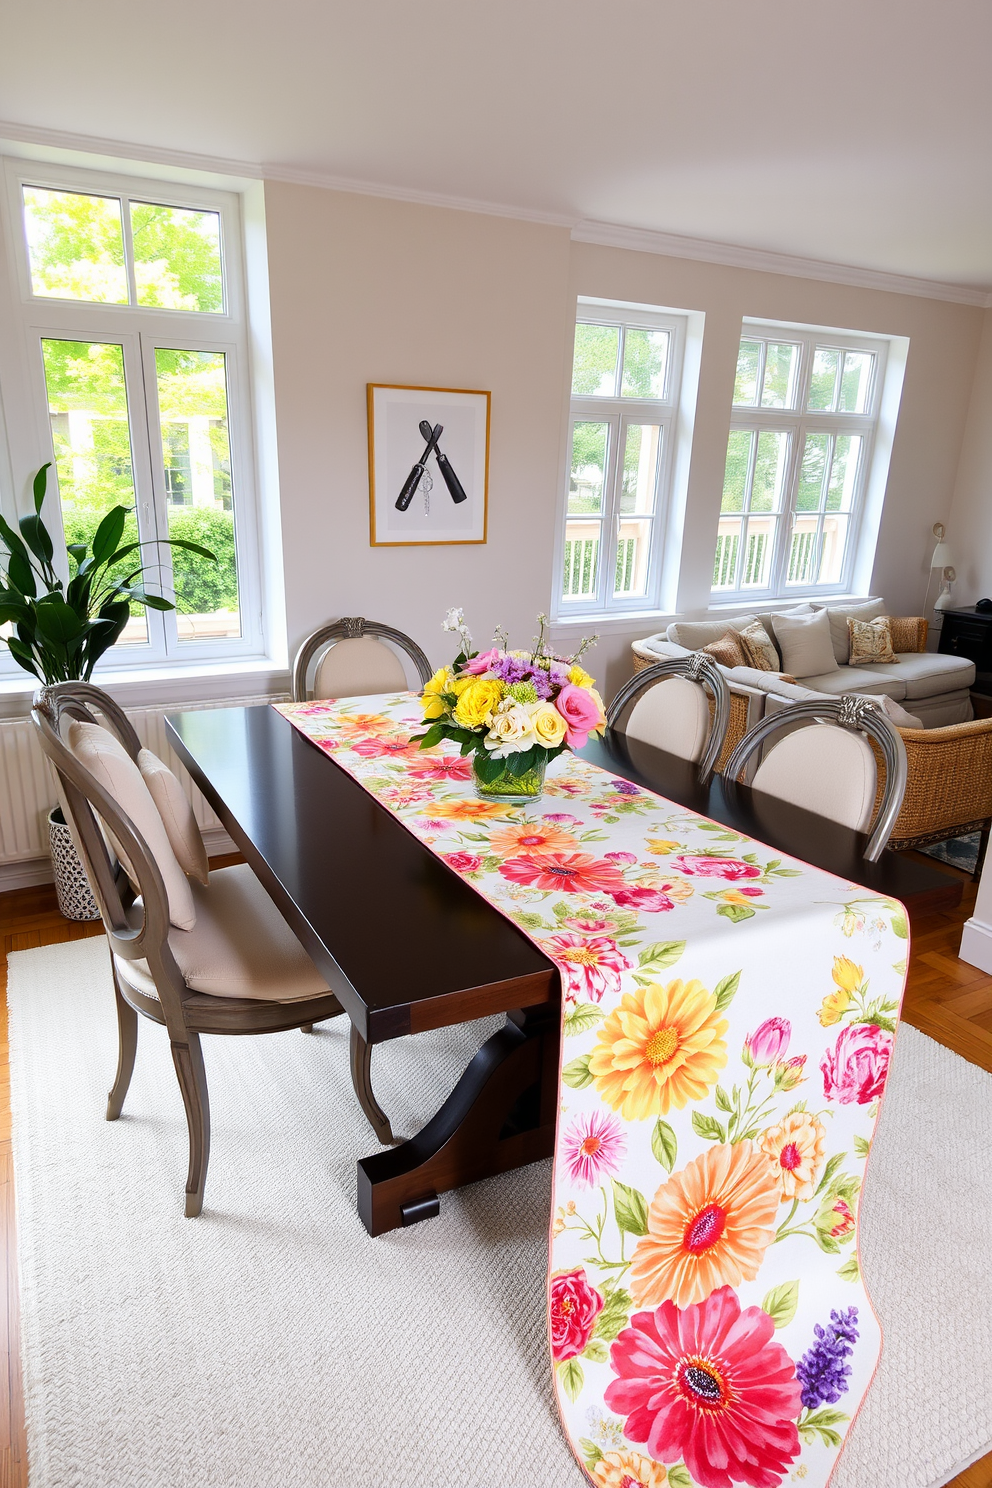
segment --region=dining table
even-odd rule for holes
[[[352,776],[271,705],[178,711],[167,716],[169,742],[227,832],[272,898],[368,1046],[492,1015],[506,1015],[503,1025],[484,1042],[441,1107],[414,1137],[358,1159],[357,1204],[360,1218],[372,1236],[437,1215],[443,1192],[552,1156],[559,1099],[561,1000],[559,971],[539,947],[412,833]],[[961,881],[933,864],[886,850],[874,864],[863,858],[868,836],[716,775],[702,784],[696,765],[613,731],[588,741],[579,754],[614,778],[652,791],[668,802],[868,890],[901,901],[911,917],[952,908],[961,898]]]

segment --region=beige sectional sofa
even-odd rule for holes
[[[767,712],[803,699],[850,693],[888,698],[903,709],[909,718],[900,717],[898,710],[888,708],[898,726],[932,728],[965,722],[974,717],[969,693],[976,676],[974,664],[961,657],[923,651],[899,652],[898,663],[853,667],[840,658],[846,655],[846,623],[848,616],[866,620],[887,613],[883,601],[875,599],[855,606],[805,605],[783,608],[780,613],[802,615],[824,607],[829,613],[836,666],[831,670],[797,678],[794,685],[771,673],[744,667],[722,668],[734,692],[746,705],[748,727]],[[684,655],[722,637],[729,630],[742,630],[759,618],[773,641],[779,644],[771,615],[743,614],[714,620],[674,622],[664,631],[632,644],[636,667],[643,667],[666,657]]]

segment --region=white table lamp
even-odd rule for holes
[[[953,600],[951,596],[951,585],[956,577],[950,546],[944,540],[946,530],[944,524],[938,522],[933,525],[932,532],[937,541],[931,560],[931,571],[939,568],[941,575],[941,589],[934,605],[935,610],[944,611],[953,607]]]

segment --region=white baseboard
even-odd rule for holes
[[[960,949],[958,954],[960,959],[987,973],[992,973],[992,926],[974,918],[970,918],[963,927]]]
[[[46,857],[0,863],[0,893],[51,882],[53,878],[51,859]],[[238,851],[235,844],[224,829],[218,828],[203,830],[203,838],[209,857]]]

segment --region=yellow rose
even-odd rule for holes
[[[589,674],[580,666],[576,664],[570,668],[568,675],[568,680],[571,684],[592,689],[594,681],[593,677]]]
[[[606,710],[601,696],[595,687],[589,686],[587,690],[599,708],[600,714],[600,722],[590,731],[595,735],[601,733],[605,727],[606,721]]]
[[[833,961],[832,978],[837,986],[843,991],[850,994],[857,990],[864,980],[864,972],[862,967],[853,963],[847,956],[835,957]]]
[[[676,841],[664,839],[647,839],[647,846],[649,851],[655,855],[662,856],[670,854],[680,849],[680,844]]]
[[[564,739],[567,727],[565,721],[555,708],[549,702],[540,702],[530,707],[532,725],[538,743],[545,748],[556,748]]]
[[[468,674],[454,679],[449,690],[459,696],[477,679],[473,675]]]
[[[438,669],[424,687],[421,695],[424,721],[440,719],[448,710],[441,695],[452,690],[453,678],[449,667],[445,666]]]
[[[501,700],[503,693],[503,684],[497,679],[480,678],[472,679],[459,696],[454,711],[455,722],[462,727],[470,729],[477,729],[490,722],[494,710]]]
[[[850,1003],[850,994],[844,989],[825,997],[817,1015],[822,1027],[828,1027],[838,1022]]]

